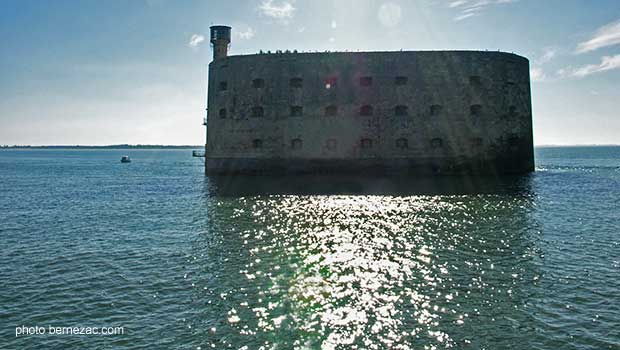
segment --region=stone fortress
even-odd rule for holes
[[[534,170],[531,97],[528,59],[511,53],[478,51],[331,52],[319,53],[283,52],[236,56],[228,56],[232,28],[225,26],[212,26],[210,40],[213,46],[213,61],[209,64],[206,160],[206,174],[376,173],[397,174],[484,174],[493,175],[526,173]]]

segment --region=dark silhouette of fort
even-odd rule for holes
[[[312,53],[282,52],[250,55],[228,56],[232,28],[225,26],[212,26],[211,41],[214,50],[213,60],[209,65],[206,167],[207,174],[368,173],[425,174],[515,174],[531,172],[534,168],[529,62],[525,57],[503,52],[467,51],[334,52]]]

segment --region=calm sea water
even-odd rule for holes
[[[0,150],[0,349],[503,349],[620,349],[620,147],[537,148],[537,173],[529,176],[498,181],[491,179],[385,180],[357,182],[344,178],[283,178],[267,180],[230,180],[204,177],[202,163],[187,150]],[[16,326],[124,327],[124,335],[45,335],[15,336]],[[132,164],[119,163],[122,154],[132,155]]]

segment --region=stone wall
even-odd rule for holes
[[[525,173],[533,170],[532,117],[528,60],[518,55],[498,52],[452,51],[426,51],[420,52],[294,53],[233,56],[216,60],[209,65],[209,81],[206,166],[209,173],[262,172],[331,172],[368,170],[393,172],[432,173],[474,172],[479,173]]]

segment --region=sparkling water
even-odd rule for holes
[[[0,150],[0,349],[503,349],[620,349],[620,147],[614,147],[537,148],[537,172],[516,178],[450,178],[358,179],[342,177],[205,178],[203,164],[187,150]],[[49,334],[49,327],[122,327],[122,334]],[[47,334],[15,334],[21,326],[46,328]],[[130,154],[133,163],[120,164],[120,156]]]

